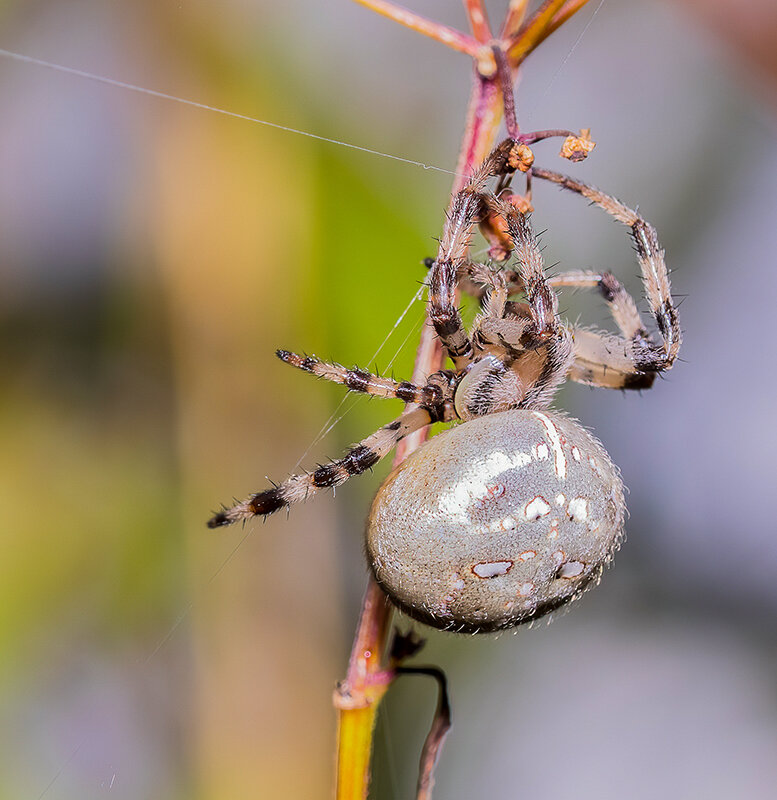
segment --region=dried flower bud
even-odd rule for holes
[[[518,144],[510,151],[508,164],[514,170],[516,169],[525,173],[530,169],[534,162],[534,154],[530,147],[524,144]]]
[[[580,129],[580,136],[568,136],[564,141],[559,155],[573,162],[578,162],[584,160],[597,144],[590,137],[590,129]]]

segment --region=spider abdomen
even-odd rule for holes
[[[572,419],[546,411],[511,410],[473,419],[433,438],[392,473],[377,492],[367,524],[367,554],[375,578],[396,605],[411,616],[433,627],[465,632],[493,631],[531,621],[574,599],[596,581],[622,539],[625,510],[622,484],[618,471],[599,442]]]

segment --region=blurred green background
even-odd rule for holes
[[[440,231],[450,183],[448,175],[4,58],[0,60],[0,598],[0,798],[325,798],[331,796],[334,743],[331,691],[344,671],[366,576],[360,534],[367,505],[387,467],[262,525],[209,533],[203,523],[216,505],[337,454],[399,412],[399,403],[358,399],[283,366],[272,354],[278,346],[409,376],[424,310],[416,295]],[[737,23],[717,14],[719,3],[686,0],[681,7],[634,1],[590,6],[532,57],[518,88],[522,127],[592,127],[598,148],[575,172],[636,205],[664,237],[686,328],[685,363],[642,397],[567,387],[558,403],[598,431],[631,488],[629,540],[599,589],[551,626],[493,638],[432,634],[423,659],[440,663],[451,676],[455,725],[439,767],[439,797],[500,797],[692,798],[769,797],[777,778],[777,699],[774,682],[777,554],[774,517],[774,399],[775,103],[775,9],[759,0],[738,5]],[[451,170],[455,162],[470,80],[468,60],[349,3],[27,1],[0,3],[1,48]],[[636,268],[624,232],[574,198],[538,186],[535,203],[547,261],[568,268],[611,268],[638,294]],[[435,703],[430,687],[407,679],[394,687],[379,720],[374,797],[411,797],[418,752]],[[425,0],[416,10],[460,27],[465,23],[459,3]],[[583,298],[563,297],[564,312],[604,326],[605,310]],[[542,162],[559,169],[552,145],[536,151]]]

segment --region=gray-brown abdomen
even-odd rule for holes
[[[366,532],[368,557],[375,577],[397,606],[413,617],[437,628],[466,632],[489,631],[510,627],[536,618],[575,598],[597,579],[621,541],[625,512],[622,483],[615,467],[598,441],[571,419],[544,411],[513,410],[477,418],[436,436],[398,467],[380,488],[371,509]]]

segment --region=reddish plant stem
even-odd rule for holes
[[[476,69],[473,88],[470,98],[464,137],[457,166],[452,192],[454,194],[461,190],[475,167],[485,158],[492,144],[502,116],[501,95],[496,78],[482,77]]]
[[[476,55],[479,44],[474,38],[442,24],[433,21],[386,0],[356,0],[354,1],[413,30],[449,46],[454,49],[474,57]]]
[[[381,658],[385,645],[391,613],[390,605],[385,595],[373,580],[369,581],[363,601],[360,621],[354,642],[344,687],[370,683],[370,677],[374,677],[381,672]]]
[[[481,43],[487,43],[492,37],[492,35],[485,8],[482,0],[464,0],[464,4],[472,32],[475,38]]]
[[[337,800],[360,800],[367,795],[370,774],[369,763],[377,707],[396,674],[393,668],[384,669],[385,651],[392,610],[382,591],[371,577],[368,585],[345,679],[336,689],[334,703],[339,712]],[[497,85],[498,77],[484,78],[476,73],[458,167],[453,187],[454,194],[462,188],[470,174],[492,147],[501,119],[501,93]],[[423,384],[428,375],[442,367],[444,354],[427,316],[417,353],[412,381]],[[398,465],[427,439],[427,428],[404,440],[397,449],[394,465]]]
[[[354,641],[346,678],[336,688],[333,700],[338,713],[336,800],[362,800],[367,797],[371,769],[372,741],[378,704],[394,678],[394,672],[381,669],[391,618],[390,604],[381,589],[371,578],[365,593],[358,628]]]
[[[494,144],[504,110],[503,96],[511,89],[520,63],[548,34],[584,5],[587,0],[570,0],[564,7],[564,0],[547,0],[517,34],[512,33],[525,14],[526,4],[516,0],[511,5],[502,30],[507,38],[488,46],[485,37],[490,31],[481,0],[464,0],[475,38],[433,23],[385,0],[355,0],[366,6],[472,56],[475,62],[475,74],[451,197],[463,188],[472,172],[484,159]],[[384,667],[392,610],[380,587],[370,578],[345,678],[335,692],[334,703],[339,713],[337,800],[362,800],[366,798],[369,784],[372,739],[378,704],[396,675],[396,662]],[[423,385],[428,375],[443,367],[443,351],[430,323],[428,313],[416,356],[412,382]],[[394,466],[398,466],[427,439],[427,429],[406,438],[398,445]],[[425,775],[427,796],[431,789],[431,774],[444,733],[438,732],[424,754],[428,763]],[[518,132],[514,109],[511,113],[511,127]],[[500,48],[495,59],[493,55],[494,44]],[[509,60],[509,81],[504,65]],[[497,70],[497,57],[504,67]]]
[[[509,137],[513,139],[519,139],[519,134],[513,89],[514,73],[503,50],[500,45],[493,45],[492,50],[497,69],[497,74],[502,95],[504,116]]]
[[[563,129],[547,129],[549,130],[535,131],[530,133],[522,134],[517,137],[520,142],[529,145],[542,141],[549,138],[558,137],[578,136],[575,132]]]
[[[336,706],[343,709],[362,703],[367,704],[367,699],[359,695],[370,682],[370,677],[381,671],[381,657],[385,644],[391,608],[384,595],[375,582],[370,579],[365,595],[361,614],[351,653],[346,679],[339,686],[336,693]],[[500,97],[495,78],[482,78],[477,73],[471,96],[459,163],[453,187],[454,194],[461,189],[470,173],[485,156],[492,142],[501,117],[499,101]],[[442,348],[427,317],[418,347],[412,381],[423,385],[427,376],[441,368],[444,359]],[[407,437],[398,445],[394,461],[395,468],[400,464],[428,438],[428,428]]]

